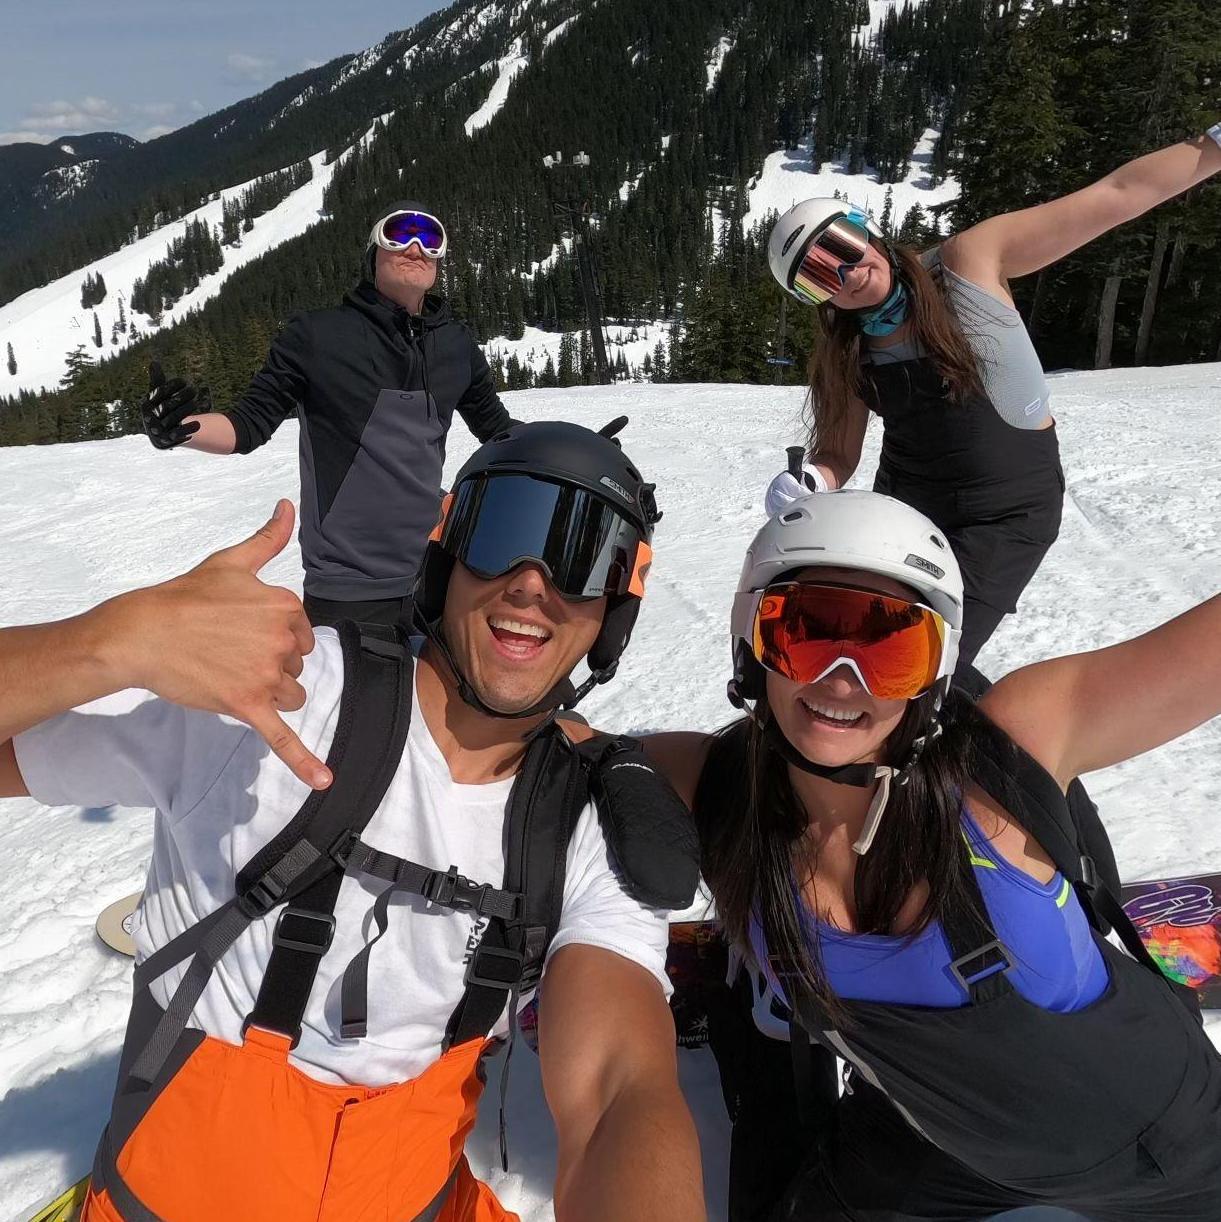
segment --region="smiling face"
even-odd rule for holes
[[[379,247],[375,247],[375,287],[386,297],[415,313],[419,313],[424,294],[433,288],[437,279],[439,260],[429,260],[413,243],[404,251],[390,251]]]
[[[810,762],[833,767],[859,762],[882,761],[887,739],[899,726],[910,702],[906,700],[881,700],[872,696],[853,668],[845,662],[814,683],[799,683],[770,670],[766,674],[767,703],[783,736]],[[850,569],[827,567],[803,569],[792,580],[821,582],[850,586],[909,600],[919,600],[915,591],[895,580]]]
[[[454,660],[483,704],[504,713],[518,713],[533,706],[555,685],[567,677],[592,646],[600,631],[606,607],[606,597],[573,603],[562,598],[537,565],[526,562],[509,573],[488,581],[477,577],[460,562],[455,562],[448,589],[442,620],[444,636]]]
[[[881,304],[891,291],[893,272],[887,255],[878,248],[872,239],[861,260],[844,273],[844,288],[831,299],[829,304],[837,308],[855,310],[871,308]]]

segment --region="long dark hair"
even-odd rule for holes
[[[810,432],[808,453],[841,453],[853,399],[864,399],[861,368],[862,334],[855,314],[826,305],[815,307],[815,340],[808,364],[809,389],[805,413]],[[900,268],[897,273],[909,291],[914,335],[929,353],[937,369],[957,401],[982,388],[975,354],[957,317],[916,251],[906,246],[891,245]]]
[[[804,930],[802,888],[817,867],[817,851],[805,839],[811,817],[791,784],[788,765],[770,745],[764,727],[771,715],[764,695],[752,714],[725,727],[715,738],[695,802],[703,853],[703,870],[729,941],[742,948],[749,948],[751,920],[759,920],[771,959],[804,985],[829,1014],[842,1016],[842,1008],[827,980],[816,943]],[[903,785],[893,788],[873,847],[856,862],[855,899],[859,932],[890,934],[915,884],[927,880],[929,894],[908,933],[914,936],[954,905],[974,905],[964,882],[965,848],[961,825],[962,800],[976,746],[986,744],[1002,760],[1012,744],[969,698],[951,689],[940,715],[943,733],[926,746]],[[911,702],[903,720],[887,741],[887,762],[896,767],[908,760],[915,740],[927,728],[935,697],[930,692]]]

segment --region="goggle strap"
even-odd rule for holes
[[[443,533],[455,495],[451,492],[445,495],[442,502],[438,522],[429,536],[429,542],[439,542]]]
[[[651,568],[653,553],[649,544],[641,540],[637,546],[636,558],[628,588],[628,593],[642,599],[644,595],[644,586],[645,580]]]

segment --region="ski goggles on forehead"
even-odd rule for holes
[[[415,243],[426,257],[436,260],[443,257],[447,249],[447,234],[441,221],[427,213],[411,211],[400,211],[392,214],[374,225],[370,242],[390,251],[402,251]]]
[[[832,221],[812,237],[795,270],[789,287],[801,299],[812,305],[823,305],[843,289],[843,268],[855,266],[862,259],[869,245],[870,232],[862,222],[848,217],[840,217]]]
[[[740,610],[750,617],[748,631],[740,633],[751,642],[752,653],[763,666],[799,683],[815,683],[842,665],[849,665],[874,698],[889,700],[911,699],[929,690],[939,680],[950,629],[942,617],[928,606],[870,591],[813,583],[784,582],[746,596],[757,601]]]
[[[432,535],[442,548],[483,580],[498,578],[527,562],[538,565],[561,596],[572,602],[612,595],[632,594],[640,598],[653,553],[637,526],[592,492],[572,485],[553,483],[526,475],[507,474],[477,477],[463,481],[446,501],[442,521]]]

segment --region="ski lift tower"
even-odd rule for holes
[[[607,354],[599,284],[589,237],[589,221],[593,205],[587,200],[578,205],[574,199],[573,173],[565,173],[565,188],[562,199],[551,188],[552,172],[587,170],[592,161],[583,150],[566,163],[562,151],[544,156],[543,163],[547,171],[548,195],[553,209],[557,216],[571,225],[597,378],[598,384],[608,384],[613,380]]]

